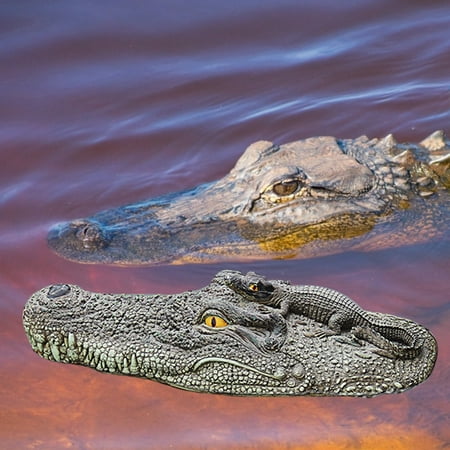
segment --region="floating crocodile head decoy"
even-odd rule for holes
[[[390,315],[365,311],[346,296],[330,289],[314,286],[293,286],[283,281],[269,281],[254,273],[243,274],[236,271],[221,271],[205,288],[172,295],[120,295],[93,293],[68,284],[49,286],[33,294],[24,308],[23,323],[32,348],[40,355],[50,360],[87,366],[105,372],[129,375],[155,380],[176,387],[192,391],[239,395],[288,395],[367,396],[404,391],[425,380],[433,369],[437,352],[435,339],[426,329],[412,321]]]
[[[262,258],[312,257],[350,250],[370,250],[402,245],[448,236],[450,219],[450,146],[442,132],[435,132],[419,144],[398,144],[391,135],[381,140],[363,137],[353,140],[340,140],[330,137],[311,138],[279,146],[263,140],[250,145],[227,176],[217,181],[189,190],[101,212],[88,218],[56,225],[49,232],[48,241],[51,248],[68,259],[86,263],[139,264],[209,262],[229,259],[238,260]]]

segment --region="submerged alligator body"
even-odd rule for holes
[[[272,395],[369,396],[404,391],[425,380],[432,371],[437,353],[436,343],[432,335],[423,327],[409,320],[386,314],[365,311],[347,297],[327,288],[312,286],[293,286],[283,281],[268,281],[258,274],[224,270],[218,273],[209,285],[201,289],[172,295],[124,295],[92,293],[73,285],[52,285],[33,294],[24,308],[23,323],[32,348],[43,357],[60,362],[85,365],[104,372],[131,375],[154,380],[179,388],[193,391],[237,395]]]
[[[398,144],[391,135],[381,140],[362,137],[357,139],[340,140],[330,137],[311,138],[278,146],[270,142],[260,141],[249,146],[230,173],[220,180],[189,190],[101,212],[91,217],[57,225],[50,230],[48,240],[50,247],[59,254],[71,260],[82,262],[126,265],[205,262],[264,258],[313,257],[350,250],[373,250],[449,237],[450,216],[450,145],[443,132],[437,131],[419,144]]]

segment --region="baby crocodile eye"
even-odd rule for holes
[[[298,189],[301,183],[297,180],[284,180],[282,181],[277,183],[272,186],[272,189],[275,194],[279,196],[285,196],[294,194]]]
[[[222,317],[214,315],[210,315],[212,316],[206,316],[203,320],[205,325],[212,328],[222,328],[227,326],[228,324]]]

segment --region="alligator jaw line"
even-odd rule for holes
[[[287,376],[284,374],[278,375],[274,375],[264,372],[252,367],[234,360],[224,358],[214,357],[204,358],[199,360],[193,365],[192,370],[193,372],[197,372],[200,368],[202,366],[209,363],[223,363],[233,365],[237,367],[243,368],[259,374],[279,381],[284,379]]]

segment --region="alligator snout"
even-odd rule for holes
[[[396,144],[392,137],[370,140],[364,136],[354,140],[340,140],[326,136],[301,140],[279,146],[263,141],[250,145],[230,172],[221,179],[180,192],[170,193],[154,198],[103,211],[87,218],[55,226],[49,233],[48,242],[53,251],[72,261],[124,265],[199,263],[236,259],[311,257],[321,256],[351,249],[362,250],[402,245],[402,237],[410,243],[430,240],[422,231],[421,213],[404,215],[404,209],[416,207],[426,212],[427,220],[445,225],[433,231],[433,238],[441,236],[447,230],[448,176],[448,141],[439,133],[422,144]],[[417,190],[421,198],[442,196],[426,205],[416,199]],[[405,219],[420,232],[412,233],[403,226]]]
[[[64,242],[64,246],[67,251],[86,253],[101,250],[109,246],[111,239],[100,223],[87,219],[81,219],[70,222],[60,223],[52,227],[48,235],[48,245],[57,252],[61,252],[61,242]]]

